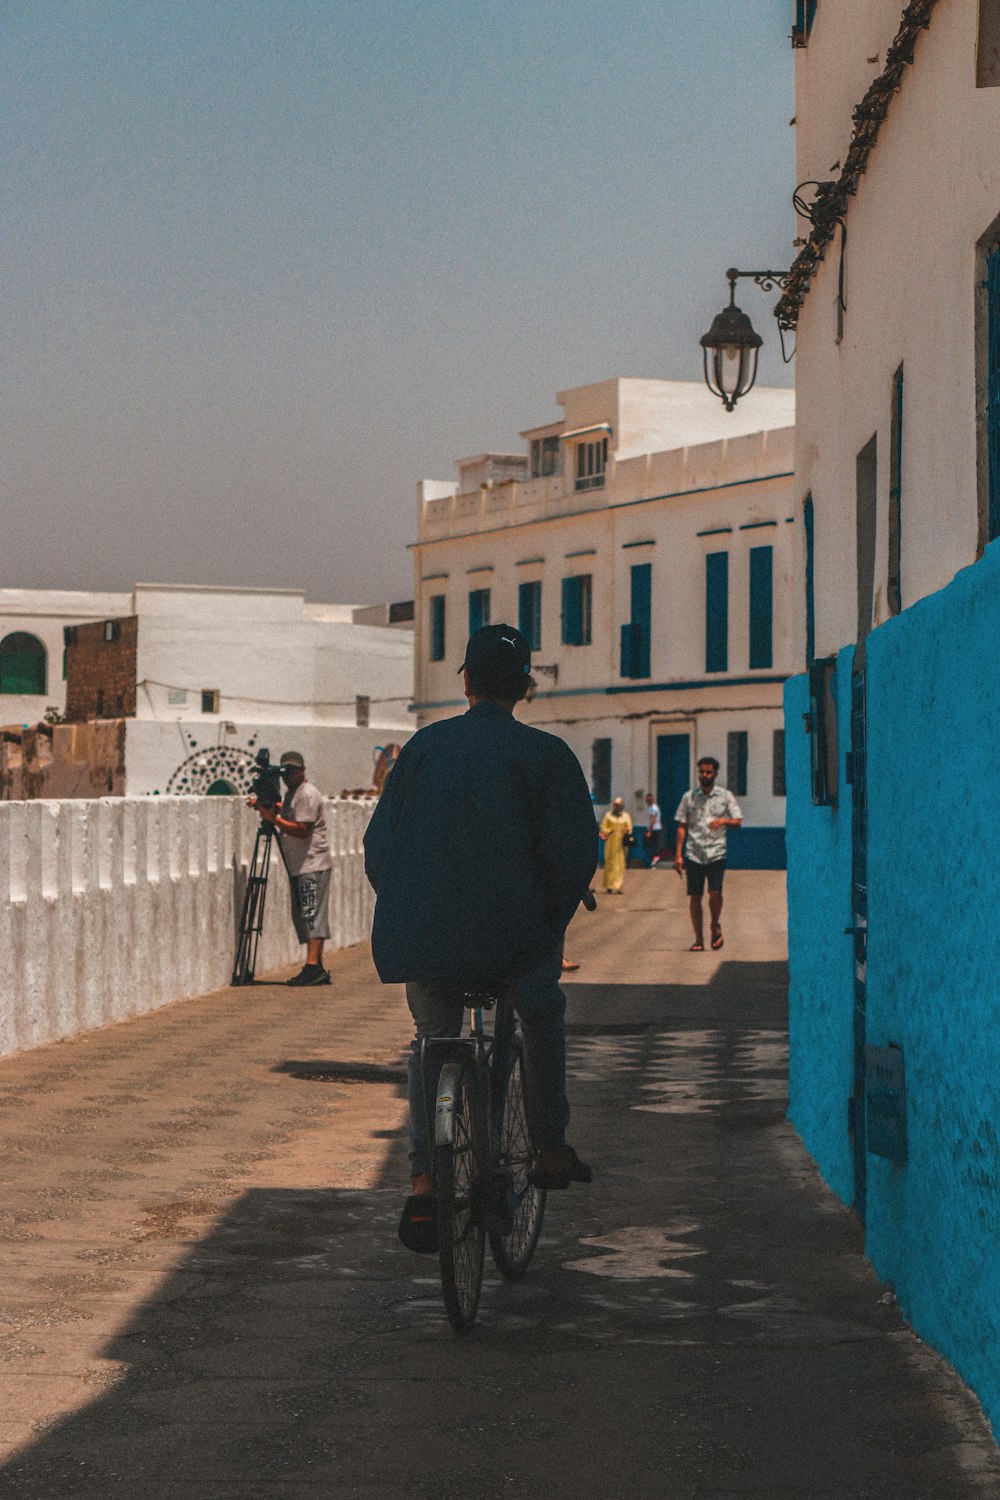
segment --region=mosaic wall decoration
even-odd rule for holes
[[[252,751],[232,746],[218,745],[197,749],[173,771],[165,788],[166,796],[219,794],[246,795],[257,768]]]

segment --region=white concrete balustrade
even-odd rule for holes
[[[228,984],[231,975],[239,910],[258,820],[239,798],[115,799],[0,803],[0,1056],[50,1042]],[[327,822],[334,862],[330,895],[332,949],[367,940],[375,899],[364,877],[362,839],[374,804],[338,800],[327,803]],[[276,851],[272,858],[257,976],[298,959],[302,953],[289,916],[287,877]]]

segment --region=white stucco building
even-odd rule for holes
[[[748,867],[783,863],[782,684],[802,655],[793,626],[794,512],[792,483],[794,396],[790,390],[755,389],[733,414],[724,413],[700,383],[619,378],[560,392],[561,419],[523,431],[520,453],[485,454],[458,462],[459,481],[420,483],[415,561],[415,708],[420,725],[465,708],[457,672],[469,633],[481,623],[515,623],[531,640],[538,691],[518,712],[526,721],[562,734],[582,762],[598,806],[621,794],[634,817],[643,812],[646,791],[655,792],[668,826],[699,755],[714,754],[744,807],[745,828],[731,839],[731,861]]]
[[[791,1073],[790,1115],[827,1181],[864,1222],[866,1249],[914,1327],[954,1362],[1000,1431],[1000,1136],[1000,1003],[995,944],[999,885],[991,807],[1000,774],[1000,692],[996,662],[1000,604],[1000,5],[981,0],[798,0],[796,36],[797,177],[813,207],[777,313],[798,344],[795,503],[802,589],[798,605],[810,671],[786,684]]]
[[[64,626],[123,615],[131,610],[132,593],[98,592],[0,588],[0,726],[38,723],[50,707],[62,714],[66,703],[64,663]]]
[[[125,732],[100,752],[108,762],[106,788],[136,796],[245,791],[257,750],[266,745],[275,759],[289,747],[302,751],[311,777],[327,795],[372,784],[380,747],[400,744],[413,729],[407,710],[412,684],[412,632],[405,608],[309,603],[299,591],[140,584],[129,595],[51,595],[41,592],[17,598],[22,611],[0,616],[17,622],[19,636],[38,643],[34,654],[19,640],[20,661],[44,652],[50,669],[46,692],[26,697],[0,694],[0,721],[34,723],[51,703],[74,721],[53,731],[52,746],[57,758],[85,760],[96,752],[86,721],[119,720]],[[68,778],[52,776],[53,792],[35,779],[31,795],[67,795]],[[105,788],[83,774],[77,796]],[[66,627],[68,681],[61,676]],[[393,612],[403,617],[401,624],[388,623]],[[13,776],[7,795],[18,795]]]

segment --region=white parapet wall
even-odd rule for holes
[[[259,821],[239,798],[113,799],[0,803],[0,1057],[60,1039],[227,985],[231,977],[239,910]],[[374,804],[339,800],[327,803],[327,820],[334,865],[331,882],[331,948],[343,947],[369,939],[374,898],[364,876],[362,839]],[[303,954],[290,921],[287,878],[277,853],[272,858],[257,976],[297,960]]]

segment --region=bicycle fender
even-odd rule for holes
[[[459,1094],[459,1084],[464,1065],[457,1062],[449,1062],[443,1066],[440,1074],[435,1106],[434,1137],[435,1146],[449,1146],[454,1144],[455,1134],[455,1109]]]

